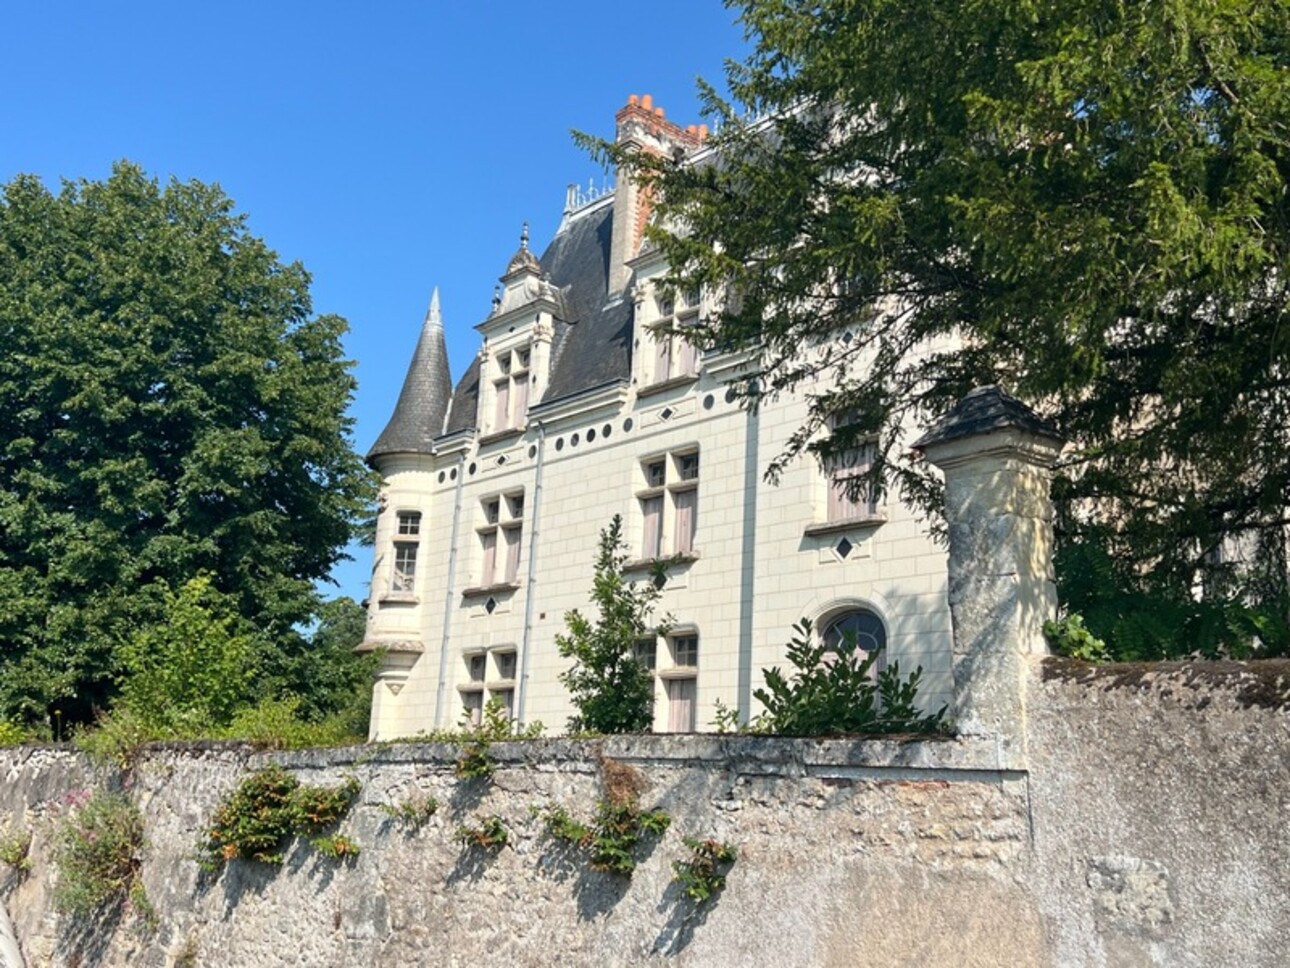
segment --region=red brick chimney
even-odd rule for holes
[[[707,135],[707,125],[691,125],[686,128],[666,119],[664,109],[653,104],[652,96],[648,94],[639,97],[633,93],[616,115],[616,142],[662,155],[671,155],[678,151],[687,155],[701,147]],[[608,288],[610,294],[622,292],[631,276],[626,262],[639,254],[644,229],[652,207],[650,193],[619,172],[616,181]]]

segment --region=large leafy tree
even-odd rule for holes
[[[1062,536],[1075,596],[1097,590],[1099,573],[1184,606],[1199,580],[1215,595],[1225,591],[1213,567],[1224,544],[1259,550],[1258,596],[1284,600],[1287,497],[1290,493],[1290,200],[1290,5],[1253,0],[1175,0],[1147,5],[1098,0],[991,0],[946,5],[883,0],[729,0],[748,30],[753,53],[728,71],[732,103],[708,93],[708,108],[721,124],[708,160],[691,166],[607,145],[605,152],[654,185],[660,216],[652,236],[672,261],[677,285],[728,286],[735,296],[701,334],[713,344],[751,350],[755,391],[762,399],[793,387],[811,396],[811,416],[771,470],[806,450],[850,445],[850,436],[819,433],[829,415],[846,410],[859,433],[879,435],[883,481],[928,506],[937,500],[931,477],[901,453],[897,430],[908,417],[923,423],[975,385],[999,382],[1034,403],[1073,441],[1058,481]]]
[[[315,612],[315,585],[339,557],[371,495],[371,479],[351,447],[346,409],[355,385],[341,350],[342,318],[312,315],[305,269],[284,263],[255,236],[219,188],[195,182],[160,184],[124,162],[103,182],[68,182],[54,195],[34,177],[19,176],[0,195],[0,610],[0,713],[36,718],[59,706],[65,719],[82,719],[110,700],[120,668],[119,646],[148,624],[164,620],[163,595],[139,593],[155,584],[176,588],[207,572],[214,592],[226,597],[269,650],[289,654],[307,647],[296,628]]]

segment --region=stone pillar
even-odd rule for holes
[[[944,473],[946,518],[949,537],[948,593],[953,629],[954,716],[960,736],[991,738],[997,743],[1001,768],[1025,768],[1026,680],[1031,657],[1046,654],[1042,622],[1055,616],[1057,604],[1052,561],[1053,540],[1050,492],[1051,469],[1064,444],[1056,430],[1018,400],[992,385],[973,390],[913,445]]]

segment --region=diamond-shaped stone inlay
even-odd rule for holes
[[[497,607],[497,602],[495,598],[489,597],[485,604],[485,609],[487,613],[492,614]]]
[[[669,420],[675,411],[670,407],[665,407],[659,414],[661,420]]]
[[[844,560],[849,556],[854,549],[854,545],[846,537],[842,537],[834,548],[839,557]]]

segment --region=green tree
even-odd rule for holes
[[[258,670],[260,646],[252,628],[237,614],[232,598],[213,589],[210,575],[203,573],[185,583],[177,592],[159,581],[153,590],[161,596],[160,621],[143,625],[122,644],[119,657],[122,668],[121,702],[154,735],[199,735],[228,724],[237,710],[249,702]]]
[[[588,731],[607,734],[650,731],[653,718],[653,675],[635,656],[635,644],[644,637],[657,633],[650,620],[661,593],[655,582],[631,583],[625,579],[623,569],[628,557],[622,534],[622,519],[617,514],[600,534],[591,597],[598,613],[594,622],[575,609],[564,616],[568,632],[555,637],[560,657],[574,660],[574,665],[559,676],[579,714],[569,719],[568,727],[572,732]]]
[[[824,422],[839,411],[860,415],[855,431],[880,437],[874,477],[928,507],[938,499],[929,477],[900,447],[897,430],[908,416],[923,424],[975,385],[1001,383],[1048,412],[1075,446],[1060,469],[1057,487],[1063,537],[1106,549],[1144,590],[1184,598],[1198,579],[1214,586],[1215,548],[1235,538],[1281,565],[1256,593],[1267,602],[1285,602],[1286,495],[1290,492],[1290,327],[1286,318],[1290,281],[1290,71],[1290,6],[1246,0],[1129,4],[1096,0],[929,5],[876,0],[728,0],[748,30],[753,53],[728,71],[732,103],[707,92],[707,111],[721,123],[709,161],[689,166],[606,144],[600,150],[655,185],[660,218],[650,235],[671,260],[676,285],[726,287],[738,296],[700,332],[708,343],[752,352],[754,402],[794,388],[808,392],[811,413],[770,472],[805,451],[850,447],[851,435],[820,440]]]
[[[32,176],[19,176],[0,193],[0,492],[0,713],[40,719],[56,706],[72,721],[85,719],[112,699],[121,643],[164,617],[163,596],[138,593],[159,582],[178,589],[201,572],[209,573],[213,591],[229,597],[260,639],[291,656],[309,647],[297,629],[318,607],[314,582],[328,574],[373,495],[371,478],[351,446],[346,409],[355,386],[339,343],[346,324],[336,316],[311,316],[308,273],[298,264],[284,264],[248,228],[219,187],[173,181],[163,187],[132,165],[120,163],[105,182],[68,182],[54,195]]]

